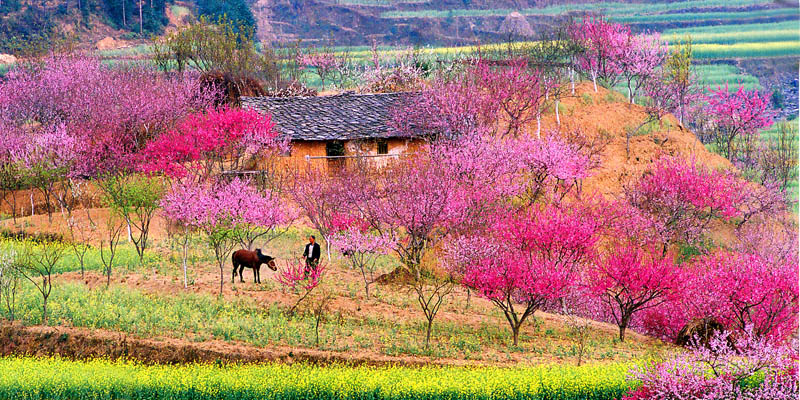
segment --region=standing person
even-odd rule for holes
[[[309,238],[309,243],[305,247],[304,251],[303,256],[306,262],[305,274],[308,275],[311,271],[316,269],[319,262],[320,257],[321,253],[320,246],[315,241],[315,236],[311,235]]]

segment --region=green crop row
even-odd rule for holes
[[[512,12],[517,11],[524,15],[558,15],[570,12],[581,11],[588,11],[601,12],[608,15],[621,15],[648,14],[681,10],[693,8],[722,8],[729,9],[739,7],[765,5],[772,2],[768,0],[757,0],[753,1],[739,0],[690,0],[668,3],[647,3],[635,4],[615,2],[603,2],[584,4],[572,4],[556,5],[538,8],[528,8],[520,10],[510,9],[468,9],[397,11],[388,11],[380,15],[385,18],[443,18],[453,16],[504,16]]]
[[[763,88],[760,84],[759,80],[754,76],[739,71],[736,66],[725,64],[712,64],[708,65],[699,65],[695,67],[695,72],[701,85],[714,88],[727,84],[732,87],[744,86],[746,90],[759,89]]]
[[[631,365],[624,363],[581,366],[547,365],[514,368],[476,367],[376,367],[324,366],[272,364],[219,366],[205,365],[163,366],[147,366],[130,362],[114,362],[101,359],[83,362],[46,358],[13,358],[0,358],[0,397],[22,399],[217,399],[376,399],[520,399],[609,400],[621,397],[631,387],[625,376]]]
[[[357,5],[376,6],[392,6],[400,4],[416,4],[427,3],[431,0],[332,0],[337,4]]]
[[[712,33],[700,33],[674,34],[662,35],[662,39],[671,42],[681,40],[687,35],[691,36],[693,44],[711,43],[720,44],[732,44],[744,42],[763,42],[796,41],[800,41],[800,30],[796,29],[777,29],[757,31],[746,31],[742,32],[736,31]]]
[[[620,15],[610,17],[616,22],[632,24],[655,23],[693,22],[700,21],[749,20],[769,18],[782,18],[798,17],[798,8],[781,8],[779,9],[766,9],[741,12],[726,11],[716,12],[676,13],[663,14],[641,15]]]
[[[697,34],[726,33],[738,33],[761,32],[776,30],[794,30],[797,34],[798,21],[794,20],[789,21],[764,23],[742,24],[734,24],[718,25],[698,26],[683,28],[670,29],[663,31],[663,35],[672,35],[680,37],[688,34],[692,35]]]
[[[778,57],[784,57],[800,55],[800,41],[790,41],[759,43],[738,43],[730,45],[714,44],[701,44],[693,45],[693,53],[696,58],[705,59],[755,58]]]
[[[161,260],[160,256],[152,252],[145,253],[143,262],[140,263],[139,258],[134,246],[129,244],[122,244],[117,248],[117,252],[115,256],[113,268],[119,271],[135,271],[144,266],[148,266],[158,264]],[[53,273],[56,274],[80,270],[80,261],[75,251],[70,246],[64,250],[63,255],[54,268]],[[86,248],[84,258],[84,267],[86,271],[103,271],[103,266],[99,247],[94,246]],[[19,242],[14,240],[0,240],[0,251],[5,252],[12,251],[19,253],[24,251],[23,245]]]

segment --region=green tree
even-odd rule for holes
[[[153,37],[154,62],[164,71],[175,69],[182,71],[188,68],[195,69],[205,73],[218,72],[231,77],[237,85],[243,85],[246,79],[257,79],[271,86],[278,80],[278,70],[275,54],[270,48],[264,47],[259,51],[255,41],[255,32],[254,28],[236,22],[224,16],[215,21],[202,16],[196,23],[160,38]]]
[[[148,177],[140,175],[112,175],[98,182],[104,194],[104,202],[110,207],[112,212],[122,218],[129,228],[129,238],[135,246],[141,264],[148,245],[149,229],[156,210],[159,208],[159,203],[165,191],[165,187],[162,181],[156,177]]]
[[[686,106],[693,100],[693,94],[695,81],[694,72],[692,67],[693,57],[692,42],[690,36],[686,36],[683,40],[679,39],[675,44],[670,46],[670,54],[666,61],[665,66],[667,76],[671,83],[671,87],[676,91],[679,123],[683,124]]]

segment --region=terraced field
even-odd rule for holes
[[[512,12],[516,11],[524,15],[533,15],[554,16],[572,12],[593,12],[619,17],[637,14],[651,14],[666,13],[690,9],[734,9],[738,7],[751,7],[766,6],[775,3],[769,0],[757,0],[753,1],[739,0],[691,0],[687,1],[666,3],[646,3],[636,4],[613,2],[602,2],[587,4],[571,4],[557,5],[538,8],[527,8],[519,10],[505,9],[474,9],[468,8],[462,9],[440,10],[389,11],[382,13],[380,17],[389,18],[443,18],[453,16],[504,16]],[[686,14],[664,14],[667,15],[678,16]],[[353,0],[367,2],[368,0]],[[733,10],[732,14],[739,14]]]
[[[741,71],[735,66],[727,64],[710,64],[706,65],[699,65],[695,67],[695,71],[699,79],[700,83],[704,86],[715,88],[727,84],[734,86],[743,85],[747,90],[760,89],[764,89],[757,78]]]
[[[749,1],[739,0],[724,1],[718,0],[690,0],[670,3],[649,3],[634,4],[614,2],[603,2],[588,4],[572,4],[520,9],[480,9],[470,8],[443,10],[428,9],[416,10],[394,10],[381,13],[382,18],[398,19],[476,17],[503,17],[513,12],[518,12],[531,18],[590,12],[605,15],[614,21],[633,25],[636,30],[647,30],[662,31],[665,40],[673,42],[689,35],[695,45],[695,57],[702,59],[759,58],[800,56],[800,31],[798,27],[799,7],[775,7],[774,1],[764,0]],[[677,25],[695,25],[687,28],[673,28]]]

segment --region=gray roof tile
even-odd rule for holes
[[[242,97],[241,101],[242,107],[270,114],[280,131],[291,136],[293,140],[344,140],[393,137],[399,135],[390,129],[389,124],[394,107],[399,106],[404,96],[414,95],[407,93],[370,94],[356,94],[351,91],[338,95],[314,97]]]

